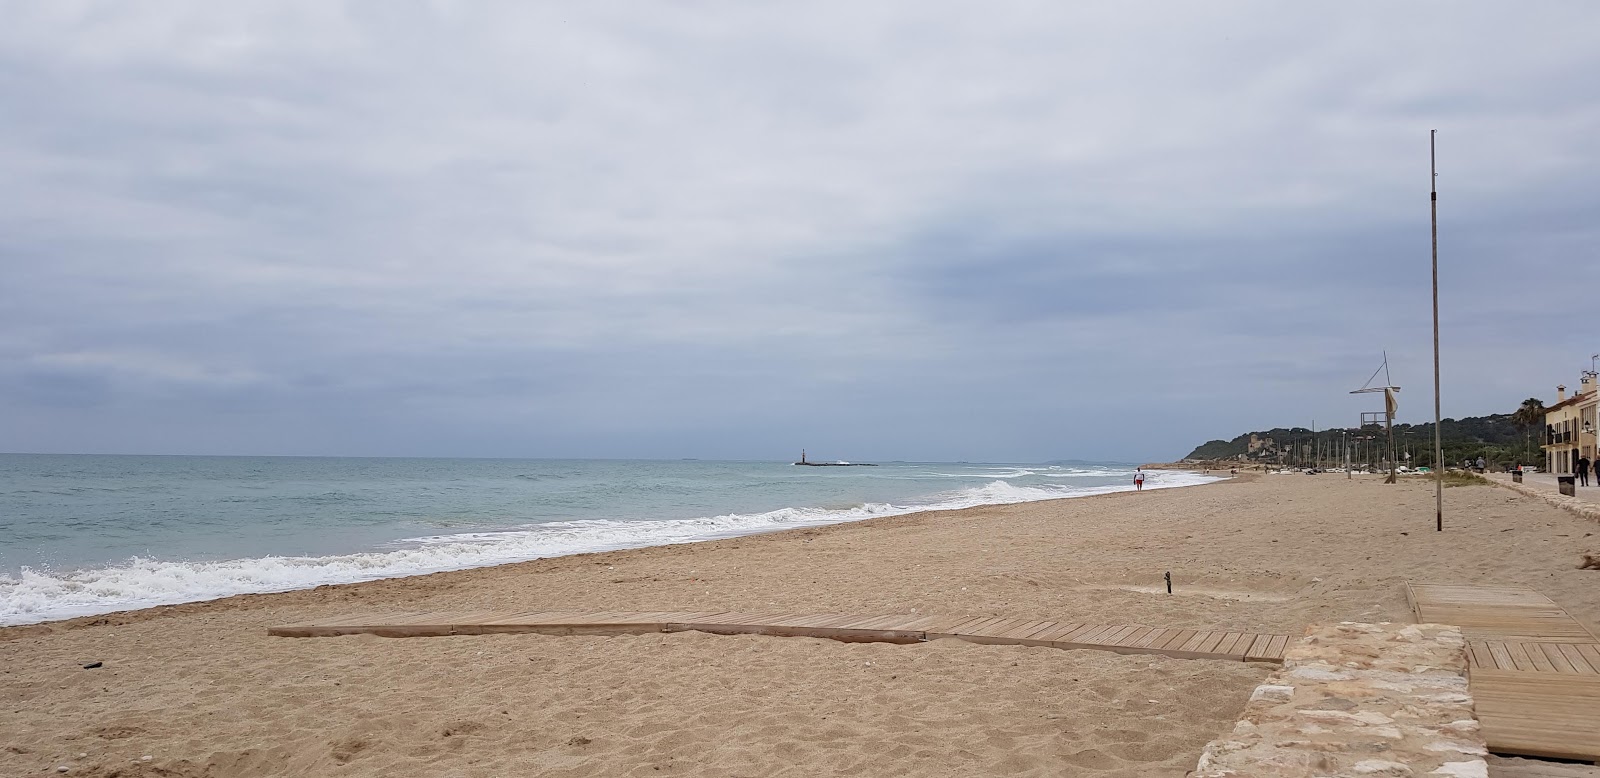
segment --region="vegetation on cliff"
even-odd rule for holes
[[[1229,440],[1212,440],[1196,448],[1185,459],[1196,460],[1228,460],[1290,465],[1341,464],[1348,444],[1352,463],[1380,465],[1388,460],[1387,438],[1381,425],[1362,428],[1335,428],[1315,431],[1303,427],[1281,428],[1246,433]],[[1542,464],[1543,403],[1532,397],[1513,413],[1442,420],[1440,427],[1444,462],[1453,464],[1482,457],[1493,465]],[[1394,424],[1394,445],[1399,463],[1414,466],[1431,466],[1433,458],[1433,423]]]

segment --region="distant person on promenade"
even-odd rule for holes
[[[1145,480],[1145,474],[1142,470],[1142,468],[1137,468],[1134,477],[1134,484],[1137,490],[1141,490]]]
[[[1486,465],[1486,460],[1481,456],[1476,459],[1476,468],[1477,472],[1481,473],[1485,471]]]
[[[1588,478],[1591,461],[1585,456],[1580,456],[1577,463],[1576,472],[1579,478],[1579,485],[1587,487],[1590,482]]]

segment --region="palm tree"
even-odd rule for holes
[[[1511,416],[1511,421],[1524,431],[1525,437],[1525,452],[1527,456],[1532,457],[1531,431],[1543,425],[1546,411],[1542,400],[1535,398],[1527,398]]]

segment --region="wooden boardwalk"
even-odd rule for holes
[[[1559,674],[1600,676],[1600,643],[1542,642],[1476,638],[1468,640],[1469,664],[1473,670],[1535,672]]]
[[[1490,587],[1409,583],[1408,595],[1419,621],[1460,625],[1468,643],[1469,683],[1482,733],[1490,749],[1498,753],[1600,761],[1600,640],[1556,603],[1534,590],[1523,587]]]
[[[1408,584],[1407,591],[1412,608],[1419,622],[1448,624],[1460,627],[1466,637],[1541,642],[1564,642],[1587,643],[1597,642],[1597,637],[1548,597],[1530,588],[1517,586],[1482,586],[1431,584]]]
[[[1281,662],[1289,636],[1224,630],[1166,629],[1133,625],[1107,625],[993,617],[832,614],[797,614],[785,612],[471,612],[449,611],[421,613],[362,614],[269,628],[268,635],[287,637],[316,637],[361,634],[400,637],[526,633],[552,635],[612,635],[691,631],[714,633],[826,638],[840,641],[909,643],[948,638],[983,644],[1103,650],[1127,654],[1158,654],[1171,657],[1256,662]]]

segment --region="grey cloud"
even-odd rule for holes
[[[853,457],[957,459],[1158,458],[1249,427],[1353,418],[1360,401],[1347,396],[1387,348],[1407,394],[1431,382],[1427,298],[1426,130],[1439,128],[1447,416],[1504,410],[1574,372],[1596,345],[1577,318],[1600,279],[1582,253],[1594,244],[1598,55],[1589,39],[1600,13],[1579,2],[1506,12],[1491,4],[1325,10],[1241,4],[1110,6],[920,4],[792,8],[682,4],[619,8],[521,4],[245,3],[221,5],[12,4],[0,41],[0,329],[0,448],[18,450],[591,456],[786,456],[802,440]]]

